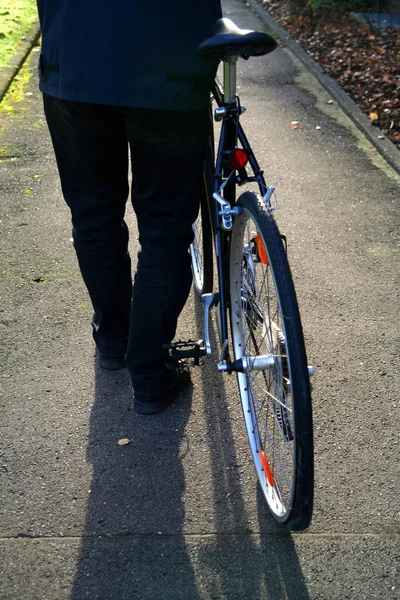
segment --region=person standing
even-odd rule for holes
[[[194,5],[186,0],[145,0],[122,1],[36,0],[43,37],[39,63],[39,88],[43,94],[44,110],[56,157],[63,195],[71,211],[73,240],[80,269],[94,308],[92,324],[100,367],[108,369],[128,368],[132,381],[135,408],[139,413],[152,414],[164,410],[191,378],[187,369],[173,364],[163,346],[171,342],[175,334],[178,318],[189,294],[191,283],[189,246],[193,239],[192,225],[198,214],[201,189],[202,170],[210,128],[209,96],[218,63],[197,58],[196,49],[200,42],[211,35],[213,23],[221,16],[220,0],[202,0]],[[128,194],[128,149],[131,157],[132,183],[131,196],[138,223],[140,250],[133,286],[128,245],[129,232],[124,217]]]

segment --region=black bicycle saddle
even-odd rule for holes
[[[277,47],[277,43],[272,37],[265,33],[241,29],[234,24],[230,19],[224,18],[216,20],[214,28],[213,35],[201,43],[197,49],[197,54],[203,58],[224,60],[223,59],[230,56],[239,56],[244,57],[265,55],[271,52]]]

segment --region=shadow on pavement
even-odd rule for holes
[[[260,552],[264,560],[264,576],[265,586],[268,592],[267,598],[275,599],[286,598],[289,600],[309,600],[310,596],[307,587],[305,579],[291,534],[283,526],[281,535],[270,535],[262,534],[260,544]],[[258,518],[261,530],[265,520],[270,518],[263,494],[259,486],[257,484],[257,500]]]
[[[205,433],[210,459],[210,473],[206,491],[206,510],[212,513],[212,526],[199,524],[201,530],[184,534],[185,509],[184,504],[185,478],[182,464],[187,448],[182,442],[191,410],[192,390],[183,393],[168,411],[151,417],[137,415],[133,409],[129,375],[125,372],[103,372],[95,363],[95,399],[91,414],[87,456],[93,468],[85,525],[74,585],[70,596],[72,600],[92,599],[191,600],[227,598],[231,600],[252,598],[305,600],[309,598],[291,535],[270,517],[260,490],[256,498],[255,474],[248,459],[247,439],[239,432],[240,440],[235,439],[225,382],[209,359],[200,369],[205,391],[203,412],[204,424],[197,421],[195,426]],[[199,336],[202,328],[202,311],[200,303],[195,300],[196,320]],[[119,446],[116,442],[123,437],[133,440],[128,446]],[[239,400],[237,388],[234,384],[232,395],[235,407]],[[203,499],[193,496],[192,509]],[[238,443],[243,444],[243,452],[237,452]],[[215,334],[212,328],[213,347],[216,348]],[[250,501],[251,506],[245,506],[244,496]]]
[[[292,600],[308,600],[309,596],[292,537],[287,529],[275,522],[270,515],[261,490],[257,484],[254,467],[235,450],[235,442],[229,415],[229,404],[224,384],[226,376],[216,374],[219,379],[214,386],[214,394],[207,397],[204,403],[208,437],[211,449],[213,498],[217,533],[204,549],[197,569],[208,571],[217,565],[219,569],[214,578],[214,594],[205,597],[237,599],[259,598],[277,600],[284,598]],[[245,507],[243,482],[251,478],[250,492],[256,492],[258,527],[252,522],[251,511]],[[203,319],[201,301],[196,297],[195,307],[199,338],[203,335]],[[213,375],[210,370],[216,371],[217,366],[204,364],[201,371],[204,386],[212,381]],[[210,325],[210,333],[213,352],[217,355],[218,342],[214,328]],[[240,404],[239,392],[235,381],[233,387],[235,396]],[[244,450],[250,454],[246,436]]]
[[[179,403],[164,413],[150,417],[139,416],[133,411],[130,381],[127,372],[105,372],[95,366],[96,384],[95,399],[91,415],[88,457],[93,466],[92,482],[87,509],[85,529],[76,576],[71,596],[75,600],[89,599],[136,598],[199,598],[194,575],[182,532],[184,515],[182,496],[185,485],[179,450],[186,423],[191,409],[191,389],[185,396],[185,402]],[[116,443],[121,437],[133,440],[130,445],[119,447]],[[183,594],[169,596],[168,590],[175,590],[178,582]]]

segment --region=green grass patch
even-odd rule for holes
[[[17,50],[26,34],[32,26],[33,23],[38,22],[36,0],[0,0],[0,70],[5,67],[10,59]]]
[[[27,111],[27,106],[22,103],[26,98],[26,93],[28,85],[33,74],[26,63],[25,63],[14,80],[11,87],[3,99],[0,104],[0,113],[7,113],[9,114],[17,112],[23,113]],[[2,127],[0,123],[0,135],[2,132]]]

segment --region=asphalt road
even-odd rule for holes
[[[399,179],[288,50],[281,48],[269,56],[240,63],[240,100],[248,108],[242,122],[271,184],[275,184],[281,208],[276,217],[288,239],[290,260],[300,303],[310,363],[316,368],[313,384],[316,467],[315,510],[312,525],[306,534],[291,535],[271,519],[258,492],[248,450],[235,379],[218,375],[214,359],[193,372],[193,384],[168,411],[152,418],[135,415],[127,372],[101,372],[95,361],[90,329],[91,307],[79,275],[71,242],[68,210],[63,204],[54,157],[44,121],[36,76],[37,51],[32,55],[0,108],[0,332],[1,336],[0,599],[136,599],[140,600],[255,599],[392,599],[400,597],[399,564],[399,261],[398,257]],[[192,296],[180,320],[179,337],[199,337],[200,310]],[[263,26],[240,0],[225,0],[224,11],[240,25],[256,29]],[[132,257],[137,253],[135,218],[128,206]],[[128,437],[133,443],[121,448],[115,442]],[[290,129],[294,119],[300,128]]]

